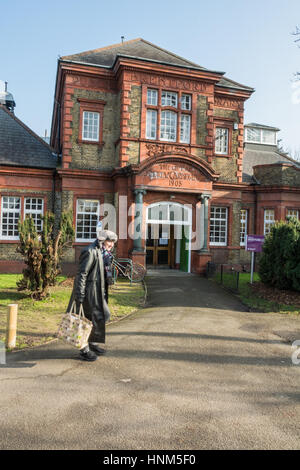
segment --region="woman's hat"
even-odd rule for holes
[[[97,231],[97,237],[99,241],[103,241],[107,240],[115,242],[117,242],[118,238],[117,234],[115,232],[107,230],[99,230],[101,231]]]

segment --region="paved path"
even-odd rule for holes
[[[268,449],[299,449],[300,413],[299,401],[300,367],[291,363],[291,345],[281,338],[300,338],[300,319],[272,314],[255,314],[247,312],[237,299],[215,286],[212,282],[194,275],[159,272],[149,276],[147,280],[149,295],[147,308],[120,322],[109,327],[107,340],[108,354],[94,363],[85,363],[78,360],[76,351],[59,342],[33,350],[8,354],[8,364],[0,368],[0,449]]]

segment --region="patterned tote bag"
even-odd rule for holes
[[[76,304],[74,300],[71,309],[71,311],[66,313],[63,317],[57,333],[57,337],[77,348],[80,349],[87,345],[89,336],[91,332],[92,328],[92,322],[85,317],[82,304],[81,304],[78,316],[76,313]]]

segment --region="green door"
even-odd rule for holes
[[[184,225],[183,227],[182,225],[182,234],[180,250],[180,269],[181,271],[188,272],[189,262],[189,249],[186,249],[186,246],[189,246],[189,244],[188,240],[185,235]]]

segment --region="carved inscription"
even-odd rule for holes
[[[160,164],[153,165],[151,169],[145,171],[144,174],[149,181],[150,184],[166,185],[177,188],[190,186],[194,183],[202,180],[198,170],[188,165],[182,164],[178,165],[167,163],[162,163]]]
[[[188,154],[188,148],[184,147],[185,146],[180,146],[168,144],[153,144],[147,143],[146,145],[147,151],[147,155],[151,157],[155,156],[159,156],[167,153]]]
[[[163,77],[155,75],[150,75],[145,73],[139,72],[132,72],[130,75],[129,80],[135,82],[137,81],[143,84],[166,88],[176,88],[188,91],[203,92],[207,91],[208,85],[205,83],[198,82],[189,80]]]
[[[219,97],[215,97],[215,106],[230,108],[235,109],[243,110],[243,102],[235,99],[223,98]]]

